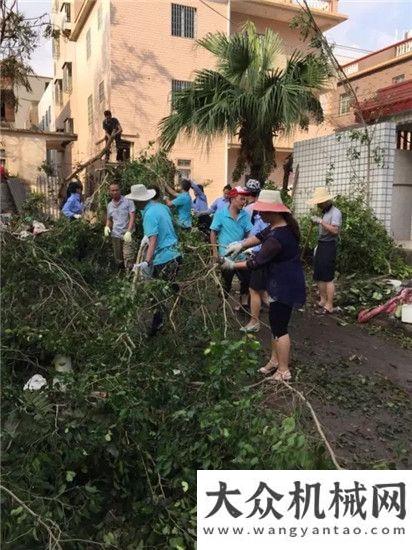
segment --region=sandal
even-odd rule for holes
[[[290,370],[283,371],[279,371],[279,370],[269,379],[272,381],[287,381],[291,380],[292,376]]]
[[[261,374],[268,375],[274,372],[278,367],[278,363],[277,363],[270,359],[266,365],[258,370]]]
[[[314,312],[317,315],[330,315],[334,313],[334,310],[330,311],[323,307],[319,309]]]

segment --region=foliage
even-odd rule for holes
[[[10,233],[2,232],[2,272],[3,337],[2,341],[3,433],[3,484],[43,520],[34,519],[23,506],[4,493],[3,538],[5,547],[44,548],[49,537],[44,522],[65,549],[84,549],[84,539],[122,550],[151,547],[193,549],[195,542],[196,469],[209,468],[309,468],[330,467],[316,438],[305,436],[297,419],[261,406],[261,394],[246,388],[256,371],[259,344],[248,336],[239,341],[230,328],[225,339],[220,301],[207,248],[195,230],[182,238],[187,255],[178,281],[182,292],[177,301],[165,282],[140,283],[134,296],[128,277],[114,276],[110,268],[111,251],[100,235],[102,227],[60,220],[50,232],[21,242]],[[169,311],[169,321],[162,335],[149,341],[143,337],[156,300],[161,299]],[[51,384],[54,374],[51,364],[55,353],[70,354],[75,374],[66,376],[67,391],[63,392]],[[33,373],[43,374],[50,384],[43,392],[23,392],[22,386]]]
[[[42,32],[47,33],[50,26],[47,20],[46,14],[38,17],[29,19],[18,9],[17,0],[0,0],[0,16],[1,21],[0,30],[0,47],[1,67],[2,79],[9,80],[12,84],[22,86],[28,91],[32,90],[28,79],[28,75],[33,73],[29,63],[31,57],[39,42]]]
[[[53,165],[52,165],[46,161],[43,161],[39,167],[38,166],[38,170],[39,172],[43,171],[44,172],[46,176],[53,176],[54,174],[54,169]]]
[[[338,196],[333,203],[342,211],[343,221],[340,235],[337,262],[337,270],[342,274],[348,274],[352,273],[374,275],[391,275],[403,278],[410,276],[410,269],[406,264],[401,252],[382,224],[375,216],[371,208],[367,207],[361,197],[348,197]],[[311,225],[309,215],[303,217],[300,222],[304,242]],[[309,246],[315,248],[317,240],[317,227],[312,231]]]
[[[288,132],[297,126],[307,129],[310,119],[321,122],[324,115],[318,97],[318,93],[331,74],[326,60],[313,53],[294,52],[284,65],[283,46],[280,35],[267,28],[264,35],[259,35],[253,23],[248,22],[241,31],[230,36],[223,33],[208,34],[197,43],[217,57],[217,70],[205,69],[197,72],[193,85],[175,95],[173,112],[160,122],[161,143],[168,149],[174,144],[179,134],[183,132],[189,137],[196,135],[207,142],[213,137],[220,135],[237,135],[240,141],[240,150],[233,177],[236,182],[250,166],[250,176],[264,182],[274,166],[275,152],[273,140],[280,132]]]

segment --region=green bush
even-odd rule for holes
[[[382,224],[375,216],[371,208],[367,207],[361,197],[351,198],[340,196],[334,200],[334,205],[342,211],[343,221],[339,241],[337,261],[337,268],[338,272],[345,275],[355,273],[365,275],[391,275],[399,277],[407,277],[411,269],[406,265],[401,252]],[[300,221],[304,243],[310,226],[310,216],[304,216]],[[312,231],[309,247],[315,248],[317,240],[317,226]]]
[[[85,549],[85,539],[122,550],[153,547],[193,549],[195,542],[196,469],[210,468],[247,468],[280,469],[332,467],[316,437],[305,435],[297,418],[285,416],[262,405],[262,394],[246,387],[254,381],[260,345],[249,336],[239,340],[229,325],[226,338],[219,293],[213,278],[207,248],[194,231],[184,242],[186,258],[178,280],[182,290],[178,302],[164,282],[140,283],[132,295],[130,279],[111,275],[101,233],[83,223],[58,223],[50,233],[22,242],[6,232],[2,234],[2,275],[3,335],[2,342],[3,484],[38,516],[43,524],[7,493],[3,492],[3,548],[44,548],[50,537],[46,524],[65,549]],[[145,327],[152,313],[154,296],[164,301],[170,315],[163,334],[149,341],[144,338]],[[52,359],[56,353],[71,355],[74,373],[66,376],[67,391],[62,392],[52,385],[53,376]],[[23,391],[23,384],[36,372],[46,377],[50,387],[38,392]],[[81,259],[76,257],[79,245],[83,246]]]

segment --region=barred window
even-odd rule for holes
[[[105,98],[104,87],[104,81],[101,81],[99,84],[98,94],[99,99],[99,103],[101,103],[103,102]]]
[[[86,34],[86,57],[88,60],[91,54],[91,30],[89,29]]]
[[[340,95],[339,102],[339,115],[343,115],[349,113],[351,105],[351,94],[347,93],[345,93]]]
[[[70,62],[66,62],[63,66],[63,88],[64,92],[69,93],[71,93],[72,89],[72,63]]]
[[[88,119],[88,123],[90,126],[93,122],[93,99],[92,95],[90,95],[87,100]]]
[[[392,83],[395,84],[399,83],[405,80],[405,74],[400,74],[402,75],[398,75],[392,78]]]
[[[175,104],[176,93],[180,92],[190,87],[192,83],[190,81],[176,80],[172,80],[172,85],[171,104],[173,109]]]
[[[179,180],[184,179],[190,179],[191,175],[192,164],[191,160],[187,159],[177,159],[176,165],[177,167],[177,172]]]
[[[74,133],[74,127],[73,118],[66,118],[64,121],[64,131],[67,133]]]
[[[176,36],[188,38],[194,38],[195,36],[196,8],[182,5],[178,4],[171,4],[171,32],[172,36]]]
[[[97,23],[98,29],[100,29],[102,25],[102,6],[100,5],[97,12]]]

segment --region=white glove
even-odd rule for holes
[[[73,217],[75,219],[80,219],[81,217],[81,215],[79,214],[74,214]]]
[[[317,216],[312,216],[311,219],[312,222],[317,224],[321,223],[322,220],[323,219]]]
[[[149,245],[149,237],[147,236],[143,236],[142,241],[141,239],[140,247],[142,248]]]
[[[252,248],[251,248],[244,250],[245,257],[246,256],[250,258],[252,256],[253,256],[254,253]]]
[[[221,258],[220,261],[220,266],[222,270],[234,270],[235,268],[235,262],[232,260],[227,259],[229,258]]]
[[[164,197],[163,195],[163,201],[165,201],[165,203],[168,199],[169,201],[169,197],[165,195]]]
[[[130,231],[126,231],[123,237],[124,242],[129,243],[132,241],[132,236]]]
[[[153,272],[153,264],[149,264],[149,263],[145,261],[140,263],[133,266],[133,270],[134,272],[139,271],[142,278],[143,279],[147,280],[152,278]]]
[[[111,232],[111,231],[110,227],[106,225],[104,228],[104,237],[109,237],[109,236]]]
[[[235,256],[239,254],[242,250],[242,242],[234,242],[230,244],[226,247],[226,248],[225,256],[235,255]]]

